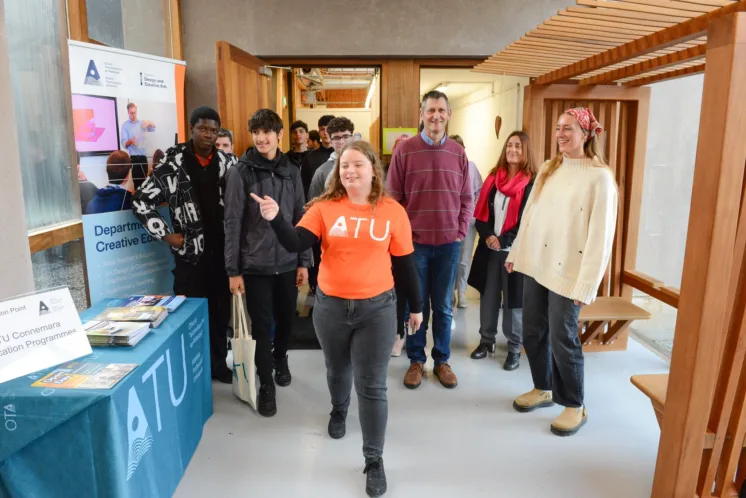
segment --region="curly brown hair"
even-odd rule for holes
[[[355,150],[363,154],[371,163],[373,170],[372,186],[368,201],[374,207],[385,197],[389,195],[385,192],[384,173],[382,164],[372,145],[364,141],[358,141],[348,144],[336,158],[334,167],[330,175],[328,186],[323,194],[309,201],[306,207],[307,210],[315,203],[323,201],[337,201],[347,197],[347,191],[343,185],[339,174],[341,157],[349,150]]]

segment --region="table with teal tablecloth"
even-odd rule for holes
[[[143,498],[172,496],[201,438],[203,425],[213,413],[211,384],[207,301],[203,299],[187,299],[159,328],[153,329],[135,348],[94,348],[93,354],[75,361],[98,363],[126,363],[140,365],[110,390],[58,389],[31,387],[32,383],[53,369],[43,371],[0,384],[0,498],[87,498],[124,497]],[[93,318],[104,309],[109,299],[82,313],[83,321]]]

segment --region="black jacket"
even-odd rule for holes
[[[163,159],[159,164],[155,165],[152,173],[134,194],[132,202],[132,211],[150,235],[159,240],[169,233],[181,233],[184,238],[184,245],[178,250],[172,248],[172,252],[186,262],[196,265],[204,251],[204,230],[202,217],[198,203],[193,197],[193,189],[189,175],[183,165],[185,161],[198,161],[193,152],[191,141],[175,145],[167,150]],[[236,161],[218,149],[214,149],[212,160],[219,168],[219,184],[221,204],[225,190],[225,174]],[[173,230],[169,226],[160,214],[157,209],[163,202],[168,204]]]
[[[265,158],[254,148],[250,148],[229,172],[226,177],[225,212],[225,252],[226,270],[229,277],[244,274],[272,275],[295,270],[299,267],[311,268],[313,261],[311,250],[298,254],[289,252],[282,247],[268,221],[262,218],[258,203],[248,194],[253,193],[260,197],[269,196],[278,203],[282,216],[294,225],[298,223],[304,214],[305,197],[298,168],[291,164],[286,155],[278,150],[276,158],[271,161]]]
[[[494,209],[494,201],[497,190],[496,185],[489,191],[489,219],[487,223],[476,219],[475,226],[479,235],[479,239],[472,263],[468,280],[468,284],[483,294],[485,289],[487,276],[489,256],[491,251],[486,244],[486,239],[495,234],[494,229],[495,218]],[[514,309],[523,307],[523,275],[514,271],[508,275],[508,299],[507,308]],[[519,213],[518,224],[511,230],[497,237],[501,247],[506,248],[511,247],[518,233],[526,204],[534,184],[533,180],[526,186]]]
[[[303,161],[300,168],[304,192],[304,194],[308,199],[308,192],[314,175],[317,169],[325,163],[327,162],[331,154],[335,150],[331,147],[326,149],[322,144],[321,147],[307,155]]]

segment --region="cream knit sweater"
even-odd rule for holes
[[[534,278],[541,285],[559,295],[588,304],[593,302],[611,256],[617,213],[617,188],[609,168],[597,166],[592,159],[572,159],[564,158],[563,163],[546,182],[537,199],[535,187],[527,202],[518,234],[507,260],[515,265],[513,270]],[[548,163],[544,163],[539,171],[539,176],[543,174]]]

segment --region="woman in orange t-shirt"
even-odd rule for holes
[[[279,215],[278,203],[268,197],[251,196],[260,204],[263,217],[270,222],[281,244],[289,251],[301,252],[321,240],[322,253],[313,321],[325,357],[328,384],[333,407],[328,427],[329,436],[336,439],[343,437],[353,380],[357,391],[367,477],[366,490],[370,496],[380,496],[387,490],[382,456],[388,412],[386,390],[387,369],[396,329],[396,298],[392,269],[410,304],[410,330],[418,330],[423,318],[421,297],[409,219],[403,207],[385,193],[383,168],[372,146],[365,142],[355,142],[348,145],[338,157],[326,192],[309,203],[306,213],[295,229]]]

